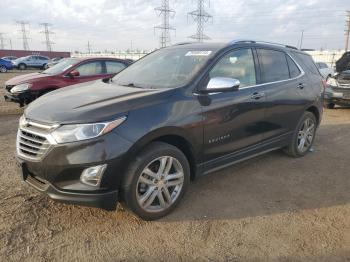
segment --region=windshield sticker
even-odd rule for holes
[[[213,52],[211,51],[191,51],[187,52],[185,56],[208,56]]]

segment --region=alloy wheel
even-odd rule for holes
[[[5,73],[7,72],[7,70],[5,66],[0,66],[0,72]]]
[[[303,153],[310,149],[311,146],[314,138],[315,132],[315,125],[314,121],[310,118],[306,118],[303,123],[298,133],[298,137],[297,142],[298,143],[297,147],[299,152]]]
[[[148,212],[162,212],[171,206],[179,196],[183,187],[184,181],[184,171],[182,166],[176,158],[169,156],[162,156],[150,162],[143,170],[138,179],[136,191],[136,195],[139,206],[144,210]]]

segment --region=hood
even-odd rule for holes
[[[85,123],[90,123],[111,120],[126,114],[132,109],[143,107],[152,104],[157,103],[162,97],[170,95],[171,90],[167,89],[147,89],[119,86],[115,84],[105,83],[100,80],[74,85],[51,92],[41,97],[30,104],[25,111],[25,116],[29,119],[40,122],[51,124],[57,123],[62,124]]]
[[[49,77],[51,76],[39,73],[32,73],[30,74],[20,75],[10,79],[11,80],[6,81],[5,85],[18,85],[24,83],[32,83],[37,80],[42,78]]]

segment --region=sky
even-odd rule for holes
[[[40,23],[47,22],[52,24],[51,29],[54,33],[50,37],[54,43],[53,50],[60,51],[87,51],[87,43],[90,42],[92,51],[113,51],[130,49],[151,50],[159,47],[159,32],[154,30],[154,26],[160,25],[161,19],[153,9],[161,5],[161,0],[59,0],[0,0],[0,31],[5,39],[5,48],[10,48],[10,38],[14,49],[22,49],[21,35],[16,21],[23,20],[29,23],[27,27],[29,39],[29,46],[31,50],[46,50],[45,40]],[[246,39],[261,40],[282,43],[300,47],[301,30],[304,30],[303,48],[339,50],[344,48],[345,37],[344,33],[346,21],[346,10],[350,10],[350,0],[212,0],[206,3],[206,11],[213,16],[213,20],[204,25],[205,34],[211,38],[210,42],[227,42],[237,39]],[[196,33],[196,24],[187,14],[197,8],[196,0],[169,0],[170,6],[176,13],[170,20],[171,26],[175,27],[177,31],[171,32],[171,43],[192,41],[187,37]]]

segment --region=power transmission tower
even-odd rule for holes
[[[48,23],[41,23],[40,26],[41,24],[44,28],[44,30],[39,33],[41,33],[45,34],[45,40],[47,51],[51,52],[52,50],[52,44],[54,44],[50,39],[50,34],[53,34],[53,32],[49,30],[49,27],[52,25]]]
[[[345,38],[345,52],[348,51],[349,47],[349,43],[350,29],[350,11],[347,11],[347,19],[346,23]]]
[[[212,20],[212,16],[208,13],[205,10],[205,4],[206,0],[197,0],[197,10],[188,13],[188,16],[191,16],[193,20],[197,23],[197,33],[189,37],[199,42],[203,42],[203,40],[207,40],[211,38],[204,34],[204,24]],[[208,6],[210,4],[209,0],[208,2]]]
[[[2,33],[0,33],[0,49],[3,49],[1,50],[5,49],[5,45],[4,41],[5,39],[4,38],[4,34]]]
[[[21,38],[23,42],[23,49],[25,50],[29,50],[28,40],[26,26],[27,25],[30,23],[23,21],[17,21],[16,23],[20,25],[20,31],[22,34],[22,38]]]
[[[87,46],[88,52],[90,55],[91,53],[91,45],[89,41],[88,42]]]
[[[10,49],[11,50],[13,50],[12,41],[13,40],[9,39]]]
[[[167,46],[171,43],[170,32],[171,30],[175,31],[175,27],[170,26],[170,18],[173,18],[175,14],[175,11],[169,7],[169,0],[162,0],[162,3],[160,7],[155,8],[155,10],[160,18],[161,16],[161,21],[162,21],[160,25],[153,28],[158,29],[161,31],[160,36],[160,47],[163,48]]]

